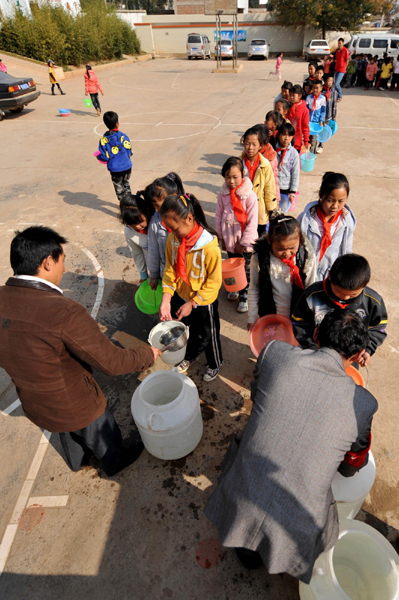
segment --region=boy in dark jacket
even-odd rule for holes
[[[363,257],[356,254],[348,254],[338,257],[331,269],[329,277],[322,282],[317,282],[308,287],[301,296],[292,314],[292,319],[295,336],[302,348],[317,348],[314,338],[315,330],[321,323],[325,315],[338,306],[343,309],[347,308],[356,312],[364,321],[368,328],[370,340],[365,352],[359,361],[360,366],[367,366],[371,357],[386,338],[387,314],[384,302],[379,294],[367,286],[371,276],[369,262]]]
[[[132,166],[131,158],[132,154],[131,142],[127,135],[119,131],[119,119],[117,113],[109,111],[103,115],[103,120],[108,129],[99,142],[99,150],[100,154],[96,157],[103,162],[107,162],[107,166],[119,201],[121,201],[124,195],[127,193],[131,194],[131,190],[129,182]]]

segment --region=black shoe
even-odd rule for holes
[[[53,92],[50,94],[55,96],[56,94]]]
[[[259,552],[250,550],[245,548],[234,548],[238,558],[244,567],[249,570],[255,570],[260,568],[263,564],[261,557]]]
[[[66,93],[62,91],[61,90],[61,95],[66,95]]]
[[[125,449],[124,449],[120,460],[114,467],[108,466],[107,468],[103,465],[104,470],[108,476],[114,476],[128,466],[134,463],[140,456],[144,448],[144,444],[140,441]]]

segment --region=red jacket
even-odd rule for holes
[[[288,117],[288,120],[291,122],[295,129],[294,147],[299,151],[300,151],[302,144],[307,145],[309,142],[309,112],[304,101],[303,100],[291,107]]]
[[[84,75],[85,83],[85,93],[94,94],[98,93],[99,90],[102,94],[104,92],[103,91],[100,85],[97,77],[91,69],[87,74],[87,70]],[[89,78],[88,74],[89,72],[90,76]]]

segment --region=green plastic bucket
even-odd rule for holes
[[[161,304],[162,298],[162,284],[161,280],[158,281],[158,285],[155,291],[152,290],[149,284],[149,279],[147,279],[139,286],[136,292],[134,297],[135,303],[138,309],[142,312],[150,315],[157,314],[159,310]]]
[[[84,104],[85,102],[86,107],[90,107],[92,106],[92,102],[91,99],[86,99],[88,98],[84,99]]]

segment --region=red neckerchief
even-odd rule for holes
[[[328,102],[330,98],[330,88],[329,88],[325,86],[323,88],[326,93],[326,97],[327,101]]]
[[[164,228],[169,232],[167,233],[171,233],[171,229],[161,220],[161,223]]]
[[[313,100],[314,98],[313,104],[311,109],[312,113],[315,109],[316,111],[316,103],[318,98],[320,97],[321,93],[320,93],[316,96],[313,92]]]
[[[139,233],[143,234],[148,235],[148,231],[147,228],[146,228],[141,231],[137,233]]]
[[[328,278],[328,276],[323,282],[323,288],[325,292],[329,299],[330,300],[335,304],[342,309],[344,309],[348,307],[349,305],[349,303],[345,304],[342,303],[333,299],[329,294],[326,288],[326,282]]]
[[[260,161],[260,157],[259,153],[258,153],[254,163],[252,166],[248,158],[245,156],[244,162],[248,170],[250,180],[253,182],[254,176],[259,165]]]
[[[236,193],[239,188],[243,185],[244,181],[242,181],[240,185],[235,188],[230,189],[230,198],[233,210],[235,214],[236,218],[239,223],[241,227],[241,231],[244,231],[247,221],[248,216],[246,211],[243,206],[242,201]]]
[[[304,289],[303,281],[302,280],[300,276],[300,272],[298,267],[295,262],[295,256],[297,255],[292,255],[290,259],[279,259],[285,264],[289,267],[291,275],[291,282],[292,282],[299,287],[299,288]]]
[[[279,153],[280,151],[281,155],[281,162],[279,167],[279,171],[280,171],[283,165],[284,158],[286,153],[288,150],[288,148],[281,148],[277,146],[276,148],[276,152]]]
[[[192,249],[202,234],[204,229],[196,222],[190,234],[180,240],[180,245],[178,251],[176,265],[176,274],[175,281],[176,283],[179,277],[188,284],[189,284],[186,268],[186,256],[188,251]]]
[[[321,242],[320,251],[319,262],[320,262],[329,246],[330,246],[332,242],[331,235],[331,227],[340,217],[342,215],[343,209],[342,209],[328,222],[324,214],[319,205],[317,207],[317,214],[323,225],[323,237]]]
[[[111,131],[118,132],[119,130],[119,128],[115,128],[108,130]]]
[[[291,109],[290,110],[290,115],[288,116],[295,118],[296,116],[296,111],[298,107],[302,102],[302,100],[300,100],[300,101],[292,105]],[[292,111],[292,115],[291,113]]]

